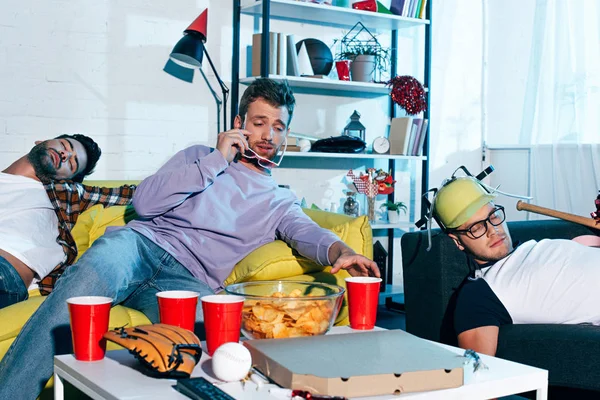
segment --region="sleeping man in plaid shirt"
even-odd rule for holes
[[[81,185],[83,178],[92,172],[102,152],[92,139],[83,135],[60,135],[54,139],[38,142],[28,154],[20,158],[0,173],[0,309],[28,298],[28,286],[37,281],[42,294],[48,294],[65,268],[73,263],[77,255],[77,249],[71,231],[81,213],[93,205],[101,204],[105,206],[130,204],[135,187],[104,188]]]

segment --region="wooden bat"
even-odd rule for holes
[[[520,211],[526,211],[557,218],[576,223],[595,229],[600,229],[600,223],[593,219],[577,215],[559,211],[523,202],[524,201],[519,200],[516,205],[516,209]]]

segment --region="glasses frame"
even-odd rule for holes
[[[501,225],[506,220],[505,207],[498,205],[496,205],[493,211],[490,212],[487,218],[473,223],[469,228],[460,230],[456,229],[450,230],[451,233],[465,234],[473,239],[477,239],[482,237],[487,234],[488,228],[488,224],[495,227]],[[477,236],[472,232],[473,226],[483,223],[484,228],[481,234]],[[491,216],[498,212],[498,211],[502,211],[502,218],[500,222],[495,223],[491,221]]]

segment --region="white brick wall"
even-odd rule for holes
[[[221,29],[218,21],[227,21],[226,27],[230,30],[230,3],[222,1],[136,1],[80,0],[76,1],[46,0],[4,0],[0,18],[0,168],[4,168],[31,148],[35,140],[49,138],[64,133],[85,133],[98,140],[104,153],[93,176],[94,179],[139,179],[153,172],[175,152],[193,143],[213,144],[216,136],[216,107],[202,80],[189,84],[178,80],[161,71],[171,49],[189,23],[210,3],[209,46],[219,63],[218,51],[222,45],[218,33]]]

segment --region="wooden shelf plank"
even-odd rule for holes
[[[344,95],[348,96],[369,94],[374,95],[388,95],[391,89],[382,83],[375,83],[351,81],[343,81],[325,78],[323,79],[292,76],[271,75],[268,77],[277,81],[287,80],[291,87],[297,89],[309,89],[327,91],[335,95]],[[250,85],[257,77],[248,77],[240,79],[240,83],[246,85]]]
[[[414,156],[400,155],[378,154],[352,153],[334,153],[312,152],[290,152],[286,152],[284,157],[311,158],[331,158],[358,159],[397,159],[420,160],[424,160],[427,158],[424,156]]]
[[[291,0],[271,0],[270,9],[270,15],[272,19],[276,19],[336,27],[350,28],[360,21],[364,26],[373,31],[383,31],[396,30],[428,25],[430,21],[423,19],[409,18],[400,16],[366,11],[356,10],[349,8],[315,4],[308,2],[303,2]],[[262,15],[262,1],[256,1],[248,0],[242,3],[241,12],[244,14],[258,16]]]

